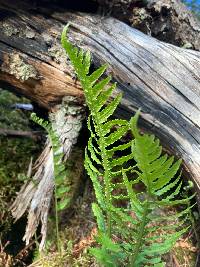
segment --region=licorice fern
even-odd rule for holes
[[[66,26],[63,31],[61,40],[62,44],[68,55],[84,90],[85,98],[90,111],[90,115],[88,119],[88,127],[91,133],[85,153],[85,167],[93,183],[97,202],[93,204],[92,208],[97,221],[98,229],[97,241],[100,247],[90,249],[92,253],[103,266],[129,266],[133,267],[146,266],[164,266],[162,259],[162,254],[168,252],[179,238],[187,229],[187,227],[183,227],[184,219],[182,219],[189,211],[188,203],[191,198],[181,199],[176,199],[181,189],[181,174],[178,175],[178,170],[182,161],[174,161],[174,157],[168,157],[166,154],[162,156],[162,148],[155,136],[140,133],[137,127],[139,112],[132,118],[130,122],[121,119],[109,120],[120,102],[121,98],[120,94],[111,101],[108,101],[117,84],[110,85],[111,77],[101,78],[107,68],[105,64],[90,74],[89,71],[91,62],[90,51],[85,52],[73,46],[66,37],[68,26]],[[186,204],[185,210],[169,216],[162,212],[163,209],[178,204]],[[119,140],[126,134],[129,129],[133,132],[133,140],[127,143],[119,144]],[[167,221],[165,225],[162,224]]]

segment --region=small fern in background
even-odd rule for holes
[[[71,190],[70,186],[66,186],[66,183],[64,183],[66,176],[65,166],[62,160],[63,160],[63,152],[62,145],[56,133],[52,128],[52,124],[46,121],[45,122],[42,118],[36,117],[38,116],[34,113],[31,114],[31,119],[36,123],[45,129],[48,135],[49,140],[51,143],[53,154],[54,175],[55,183],[55,188],[54,192],[55,198],[55,212],[56,226],[57,246],[59,250],[60,248],[59,227],[59,223],[58,212],[63,210],[68,204],[70,200],[68,200],[70,199],[65,197],[67,192]]]
[[[93,204],[92,208],[97,221],[98,229],[97,241],[100,246],[90,249],[92,253],[103,266],[130,266],[134,267],[145,266],[164,266],[162,255],[170,250],[187,228],[183,226],[187,214],[191,207],[187,207],[189,200],[193,197],[182,199],[176,199],[182,187],[181,176],[178,172],[181,161],[174,161],[174,157],[162,156],[162,147],[154,135],[140,134],[137,125],[139,111],[129,122],[121,119],[109,120],[120,102],[121,94],[108,103],[108,100],[116,86],[115,84],[110,85],[111,77],[101,78],[106,69],[105,64],[90,74],[90,53],[74,47],[66,37],[68,26],[62,32],[62,44],[68,55],[84,90],[86,102],[90,111],[90,115],[88,119],[88,127],[91,133],[85,153],[85,167],[93,183],[97,202]],[[186,205],[185,210],[170,216],[161,211],[176,204]],[[133,141],[119,144],[119,140],[126,134],[129,129],[133,132]]]

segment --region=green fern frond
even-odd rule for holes
[[[67,193],[71,192],[70,182],[69,182],[67,187],[66,183],[66,168],[62,160],[63,160],[63,152],[62,145],[59,139],[57,134],[53,129],[51,123],[48,122],[39,117],[34,113],[31,114],[31,119],[36,123],[45,129],[48,135],[48,137],[51,143],[53,154],[54,175],[55,181],[55,195],[57,199],[59,199],[57,206],[58,211],[60,211],[67,207],[70,203],[71,201],[70,197],[67,197]]]
[[[185,204],[189,202],[189,199],[175,200],[175,197],[180,193],[181,187],[180,174],[176,179],[172,180],[177,173],[181,163],[181,160],[174,162],[174,157],[161,156],[162,148],[158,140],[152,135],[145,134],[141,135],[138,130],[137,125],[139,115],[139,111],[130,121],[130,126],[135,139],[132,142],[132,154],[137,166],[139,179],[146,187],[144,198],[140,204],[140,212],[138,217],[139,223],[139,230],[134,249],[130,258],[131,266],[143,266],[144,263],[152,264],[159,259],[159,256],[169,251],[182,234],[187,231],[187,227],[180,230],[180,222],[170,227],[171,230],[176,229],[171,235],[155,236],[155,229],[159,229],[159,226],[153,230],[151,227],[151,219],[155,222],[159,219],[164,221],[166,217],[160,214],[157,216],[151,214],[157,209],[159,210],[161,206],[173,206],[181,203]],[[132,210],[136,210],[138,206],[133,206],[138,202],[139,194],[135,193],[125,173],[123,175],[128,195],[133,202],[132,205]],[[182,214],[177,214],[170,219],[176,219],[183,216],[183,212]],[[149,244],[148,234],[151,234],[151,242]],[[170,194],[166,195],[170,190],[174,191]],[[161,260],[157,263],[162,264]]]
[[[184,226],[185,220],[183,219],[192,208],[187,204],[193,196],[183,199],[175,199],[181,192],[182,185],[181,176],[178,172],[182,160],[175,161],[173,157],[162,155],[162,147],[158,139],[154,135],[140,134],[137,125],[140,110],[137,112],[130,122],[120,119],[110,119],[113,115],[121,100],[121,93],[111,100],[113,90],[116,88],[116,84],[111,84],[111,77],[103,77],[107,67],[106,64],[90,74],[90,53],[74,47],[69,41],[66,35],[68,27],[67,25],[63,31],[61,40],[84,90],[85,98],[91,114],[88,119],[88,128],[91,134],[85,153],[85,167],[93,183],[97,203],[93,204],[93,211],[97,221],[98,229],[97,241],[100,247],[92,248],[91,252],[103,266],[128,266],[132,267],[149,266],[164,266],[162,255],[170,250],[179,237],[188,229]],[[186,204],[186,209],[178,213],[169,216],[156,211],[179,204]],[[134,139],[124,144],[118,143],[121,139],[131,129]],[[166,231],[162,236],[158,234],[159,229]],[[161,225],[166,221],[169,225]],[[141,187],[140,191],[137,187]]]
[[[111,168],[119,164],[122,165],[122,162],[113,161],[111,153],[115,153],[107,151],[107,147],[111,146],[127,133],[129,126],[126,120],[112,120],[108,122],[108,118],[112,116],[114,112],[121,100],[121,94],[120,94],[106,105],[108,100],[116,86],[116,84],[110,84],[111,77],[102,78],[102,76],[106,70],[107,65],[102,66],[89,75],[90,59],[89,53],[87,53],[87,71],[84,70],[85,66],[84,52],[80,49],[76,49],[68,40],[66,36],[68,26],[66,26],[63,31],[61,39],[62,44],[66,51],[74,67],[76,73],[84,90],[86,101],[91,112],[92,120],[92,124],[89,116],[88,127],[91,133],[91,138],[89,139],[88,148],[85,155],[85,167],[89,174],[91,179],[95,184],[94,188],[98,202],[101,208],[106,207],[105,211],[107,212],[107,231],[109,237],[110,235],[111,222],[110,217],[109,206],[111,205],[112,197],[111,191],[112,191],[111,183],[112,177]],[[94,165],[94,163],[103,165],[103,173],[100,173]],[[97,144],[99,153],[96,152],[94,148],[93,139]],[[104,177],[103,182],[102,186],[98,180],[98,176]],[[113,127],[119,127],[119,129],[112,131]],[[126,162],[130,158],[124,158],[123,161]],[[105,199],[101,196],[105,194]],[[100,77],[102,80],[99,81]]]

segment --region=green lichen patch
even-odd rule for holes
[[[36,33],[30,28],[26,26],[25,28],[21,29],[21,31],[19,33],[19,37],[23,38],[34,39],[36,37]]]
[[[68,62],[66,54],[64,50],[61,46],[60,44],[56,43],[55,44],[51,46],[48,50],[48,54],[50,55],[54,62],[55,62],[61,66],[64,71],[69,70],[67,71],[71,74],[72,78],[75,78],[75,73],[73,68],[71,64]]]
[[[15,35],[19,33],[19,28],[18,30],[15,26],[14,28],[13,25],[7,22],[4,22],[2,25],[2,29],[4,34],[9,37],[12,37],[10,36]]]
[[[48,51],[50,55],[55,61],[55,62],[60,63],[64,63],[65,61],[66,56],[65,53],[64,49],[62,48],[60,44],[54,44],[53,46],[48,49]]]
[[[8,58],[7,55],[1,68],[2,71],[10,74],[15,76],[18,79],[23,82],[29,79],[30,78],[37,79],[39,78],[37,70],[31,65],[25,62],[25,60],[21,58],[19,54],[16,53],[10,54]]]
[[[69,64],[67,64],[66,55],[66,54],[64,50],[61,46],[60,44],[56,43],[54,44],[48,49],[48,53],[56,63],[60,64],[63,68],[67,69],[69,68]]]
[[[9,37],[14,36],[12,35],[16,35],[21,38],[26,38],[31,39],[35,38],[35,33],[31,28],[27,26],[22,28],[18,27],[14,27],[14,25],[8,21],[6,21],[2,23],[2,30],[5,35]]]

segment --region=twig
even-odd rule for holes
[[[16,130],[4,129],[0,129],[0,135],[9,136],[25,137],[27,137],[35,139],[37,139],[40,135],[41,137],[42,131],[24,131]]]
[[[172,258],[174,263],[176,267],[180,267],[180,266],[177,259],[175,255],[172,255]]]

